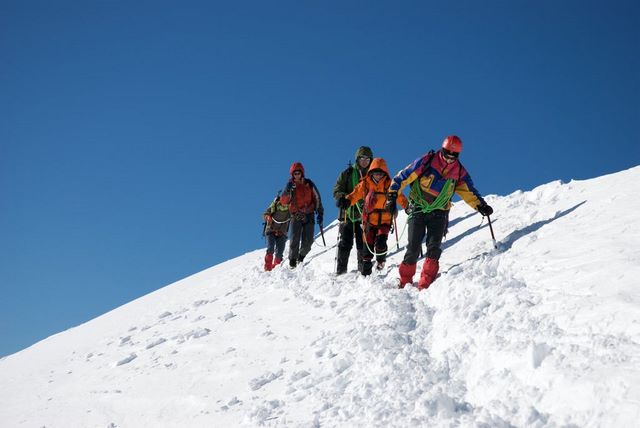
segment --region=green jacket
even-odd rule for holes
[[[278,200],[274,200],[266,210],[262,216],[270,216],[270,221],[267,221],[265,230],[265,234],[272,233],[277,236],[286,235],[288,231],[290,222],[290,213],[287,205],[282,205]]]
[[[351,165],[341,172],[337,179],[333,189],[333,193],[334,199],[338,202],[343,197],[351,193],[361,179],[365,177],[369,168],[362,169],[360,168],[356,165]],[[351,222],[361,221],[361,213],[363,204],[363,200],[359,200],[357,204],[347,209],[347,217]]]

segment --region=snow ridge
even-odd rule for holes
[[[624,184],[640,178],[640,167],[587,181],[553,182],[529,191],[487,198],[496,211],[492,221],[500,246],[493,250],[487,223],[462,203],[455,204],[441,262],[441,275],[426,292],[396,288],[397,267],[402,259],[406,236],[401,237],[398,252],[394,237],[389,237],[392,250],[386,270],[365,278],[353,270],[340,277],[333,275],[336,235],[335,223],[326,228],[327,248],[316,244],[304,264],[293,271],[284,265],[267,274],[260,269],[264,250],[254,251],[164,288],[69,331],[59,334],[0,361],[1,402],[0,419],[9,426],[400,426],[632,426],[640,417],[640,300],[636,279],[640,276],[640,204]],[[401,213],[397,221],[401,232],[407,220]]]

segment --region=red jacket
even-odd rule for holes
[[[281,204],[289,205],[289,212],[292,214],[300,213],[309,214],[315,211],[322,213],[323,211],[320,194],[316,186],[311,180],[304,177],[304,168],[301,163],[295,162],[290,169],[291,177],[284,190],[280,199]],[[301,170],[302,174],[298,180],[294,179],[293,172]]]

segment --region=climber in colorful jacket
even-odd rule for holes
[[[355,239],[358,264],[358,270],[362,271],[363,251],[363,243],[361,214],[364,201],[359,200],[352,206],[348,208],[340,210],[339,217],[340,224],[336,271],[338,275],[346,273],[347,269],[349,256]],[[359,182],[366,176],[373,154],[371,148],[364,146],[360,146],[355,153],[355,164],[349,163],[348,167],[339,174],[333,189],[333,195],[338,208],[342,208],[340,205],[342,198],[351,193]]]
[[[394,214],[385,209],[385,205],[391,180],[385,160],[381,158],[375,158],[371,163],[366,177],[360,181],[351,193],[341,198],[339,206],[346,209],[359,201],[364,200],[362,211],[362,221],[365,237],[365,246],[362,267],[358,269],[364,275],[370,275],[372,270],[372,261],[375,255],[377,261],[376,268],[379,270],[383,269],[386,260],[388,235],[393,221]],[[400,194],[397,199],[398,203],[406,210],[409,202],[404,195]]]
[[[313,182],[305,176],[304,166],[299,162],[294,162],[290,168],[290,179],[287,183],[280,199],[280,203],[288,205],[291,216],[291,221],[289,247],[289,263],[291,268],[295,268],[298,263],[302,262],[310,250],[313,242],[314,228],[314,211],[317,215],[316,219],[318,224],[322,227],[324,211],[319,191]]]
[[[448,224],[448,218],[452,197],[455,192],[470,206],[484,216],[492,214],[493,210],[484,200],[476,189],[470,176],[458,159],[462,149],[462,142],[459,137],[453,135],[445,137],[441,150],[428,152],[396,174],[391,183],[385,208],[391,211],[396,210],[396,197],[406,185],[410,185],[408,231],[408,244],[404,259],[399,268],[401,288],[412,283],[421,246],[426,230],[427,242],[427,251],[418,285],[418,289],[426,289],[435,279],[439,269],[439,260],[441,253],[441,243]]]
[[[267,237],[267,248],[264,260],[264,267],[265,271],[270,271],[275,267],[281,263],[287,239],[287,234],[289,229],[290,217],[289,209],[287,205],[281,203],[279,194],[264,212],[263,216],[265,223],[264,235]]]

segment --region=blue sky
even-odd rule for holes
[[[128,1],[92,2],[0,1],[0,288],[0,356],[13,353],[50,335],[86,321],[142,295],[201,270],[262,246],[260,213],[287,179],[290,163],[300,160],[323,194],[328,224],[337,214],[330,193],[337,176],[360,145],[368,145],[396,171],[441,142],[446,134],[458,134],[465,143],[462,159],[482,194],[507,194],[558,179],[586,179],[640,164],[640,6],[634,1],[476,1],[441,2],[289,1],[200,2]]]

